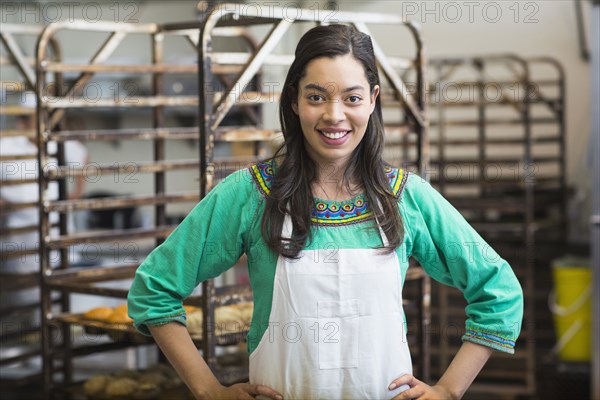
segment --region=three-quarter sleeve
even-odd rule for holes
[[[465,334],[461,339],[490,347],[503,352],[514,353],[515,342],[520,333],[523,314],[523,296],[521,287],[510,265],[494,251],[468,223],[456,209],[428,183],[416,175],[410,175],[402,196],[401,203],[409,251],[432,278],[444,284],[455,287],[461,291],[467,301]]]
[[[227,177],[204,197],[163,243],[150,253],[137,270],[128,295],[129,314],[134,321],[135,327],[144,334],[149,334],[148,325],[160,325],[175,321],[185,324],[185,312],[181,302],[203,281],[216,277],[234,265],[244,251],[246,236],[257,206],[257,197],[253,192],[253,186],[247,170],[241,170]]]

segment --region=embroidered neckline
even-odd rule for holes
[[[312,223],[319,225],[334,225],[354,223],[371,218],[373,213],[367,210],[368,202],[364,194],[360,194],[351,199],[342,201],[331,201],[314,197],[314,205],[311,217]]]
[[[368,202],[364,194],[359,194],[351,199],[340,201],[333,201],[320,198],[314,197],[314,205],[311,217],[312,223],[316,225],[332,226],[336,226],[352,224],[368,220],[373,218],[373,213],[369,211]],[[269,195],[274,175],[274,171],[271,163],[267,162],[253,165],[249,168],[252,176],[259,190],[264,197]],[[403,170],[386,166],[384,170],[389,180],[394,195],[399,198],[408,176]]]

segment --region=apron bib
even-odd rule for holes
[[[406,335],[402,304],[400,266],[396,253],[382,254],[374,249],[337,249],[332,245],[329,250],[301,250],[298,261],[279,256],[276,268],[272,305],[268,327],[256,348],[250,356],[250,383],[268,385],[281,393],[285,399],[388,399],[409,388],[405,385],[390,392],[387,388],[393,380],[405,374],[412,374],[412,365]],[[283,237],[291,237],[292,225],[290,217],[286,215],[282,231]],[[379,228],[384,246],[388,243],[384,232]]]

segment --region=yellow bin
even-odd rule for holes
[[[554,315],[554,319],[557,337],[557,341],[554,350],[562,361],[575,362],[585,362],[591,360],[591,306],[592,274],[589,265],[589,260],[576,258],[564,258],[553,261],[554,292],[550,294],[549,303],[550,309]]]

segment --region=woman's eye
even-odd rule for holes
[[[357,103],[361,101],[362,100],[361,97],[357,96],[351,96],[347,99],[352,103]]]
[[[314,95],[309,95],[308,98],[311,101],[316,102],[320,102],[324,100],[322,96],[317,94],[312,94]]]

